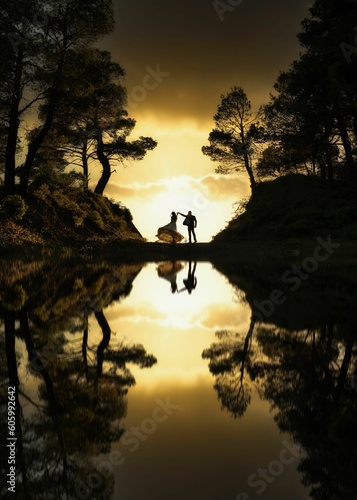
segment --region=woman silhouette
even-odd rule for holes
[[[174,211],[171,214],[171,219],[170,223],[166,224],[166,225],[159,228],[156,236],[162,241],[170,243],[176,243],[181,241],[185,237],[177,231],[177,224],[176,226],[177,219],[177,215]]]
[[[170,282],[171,286],[171,291],[173,294],[176,293],[178,288],[177,283],[177,274],[182,270],[184,266],[181,262],[171,261],[173,262],[165,262],[160,264],[157,269],[158,275],[161,278],[165,279]]]

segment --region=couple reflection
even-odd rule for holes
[[[183,281],[184,288],[179,289],[177,283],[177,274],[185,267],[181,262],[171,261],[173,262],[165,262],[159,265],[157,269],[158,275],[161,278],[165,279],[170,282],[171,288],[171,293],[179,293],[187,291],[190,295],[197,285],[197,279],[195,275],[196,270],[197,262],[191,263],[193,262],[189,261],[187,276]]]

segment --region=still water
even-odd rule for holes
[[[356,499],[357,440],[356,421],[357,370],[356,357],[356,322],[351,320],[351,305],[355,299],[354,290],[346,290],[346,281],[329,277],[324,288],[312,286],[293,295],[264,319],[252,312],[252,304],[263,306],[269,284],[245,268],[224,275],[208,262],[173,262],[117,265],[106,263],[76,263],[32,262],[2,269],[0,290],[1,310],[1,436],[5,451],[1,456],[1,495],[5,498],[54,499],[176,500],[333,499]],[[15,387],[16,406],[15,494],[9,489],[9,464],[8,387]]]

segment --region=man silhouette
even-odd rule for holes
[[[184,288],[178,290],[178,293],[182,293],[180,292],[187,290],[190,295],[195,288],[196,288],[197,284],[197,279],[195,275],[196,268],[197,262],[194,262],[193,269],[192,268],[192,263],[193,262],[189,261],[189,265],[187,279],[183,280]]]
[[[183,224],[186,225],[188,229],[189,243],[192,243],[191,238],[193,236],[195,244],[197,241],[194,228],[195,229],[197,226],[197,220],[195,216],[193,215],[191,211],[188,211],[187,215],[177,212],[177,214],[182,216],[185,217]]]

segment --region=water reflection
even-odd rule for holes
[[[355,426],[357,413],[355,376],[357,367],[356,360],[356,323],[351,324],[325,325],[321,329],[296,332],[287,331],[279,328],[261,328],[258,334],[258,341],[262,348],[268,355],[269,361],[262,366],[262,396],[268,399],[277,411],[275,419],[280,429],[289,433],[304,449],[307,456],[301,460],[299,467],[304,484],[310,486],[313,498],[356,498],[357,486],[356,474],[357,456],[357,435]]]
[[[143,346],[112,339],[112,332],[104,312],[109,305],[129,295],[134,280],[143,266],[114,266],[99,265],[79,267],[44,263],[29,272],[25,263],[15,279],[8,274],[1,284],[1,303],[0,314],[4,343],[2,352],[7,355],[1,364],[2,376],[14,390],[16,398],[16,492],[18,498],[67,498],[75,492],[78,498],[88,497],[88,476],[96,479],[96,498],[111,498],[115,481],[112,475],[98,475],[93,464],[93,457],[110,452],[112,443],[117,442],[123,433],[122,420],[127,412],[126,394],[136,381],[127,364],[148,368],[156,364],[156,357],[147,353]],[[99,342],[89,342],[88,318],[93,313],[102,333]],[[7,456],[1,454],[1,473],[4,478],[8,472]],[[1,409],[6,412],[7,384],[1,390]],[[3,413],[1,435],[8,436],[7,421]],[[9,279],[14,280],[9,288]],[[1,493],[5,494],[6,486]]]
[[[274,419],[281,431],[290,435],[292,441],[298,444],[304,452],[298,467],[302,477],[302,483],[308,487],[313,499],[357,499],[357,434],[355,424],[357,420],[357,322],[351,308],[355,308],[356,287],[354,274],[338,273],[335,268],[325,275],[319,274],[296,293],[286,293],[286,304],[270,308],[269,316],[257,324],[257,315],[253,311],[257,306],[265,307],[271,290],[278,290],[281,285],[270,275],[265,282],[255,271],[237,268],[229,273],[230,281],[239,284],[239,293],[244,293],[244,300],[248,302],[252,311],[250,326],[247,334],[228,331],[215,332],[219,341],[203,351],[203,359],[209,359],[209,368],[215,379],[215,388],[223,407],[235,417],[242,417],[249,405],[251,390],[256,390],[262,399],[267,400],[275,414]],[[330,320],[327,324],[320,320],[324,316]],[[276,326],[273,322],[291,327]],[[255,328],[255,342],[252,336]]]
[[[357,435],[355,427],[357,415],[357,364],[356,349],[357,345],[356,324],[326,325],[317,330],[290,331],[272,326],[259,325],[256,329],[256,343],[251,342],[255,321],[253,318],[247,335],[225,331],[215,333],[220,342],[213,344],[203,352],[203,357],[209,360],[209,368],[215,379],[214,387],[224,408],[235,417],[242,417],[249,405],[253,388],[257,390],[262,398],[268,401],[275,413],[274,419],[281,430],[291,436],[292,441],[299,444],[304,449],[304,455],[299,464],[303,484],[311,488],[311,497],[317,499],[355,499],[357,490],[356,470],[357,460]]]
[[[204,350],[202,357],[209,360],[209,370],[215,377],[215,383],[214,387],[222,404],[222,407],[227,409],[235,417],[242,417],[248,407],[251,400],[251,384],[257,376],[257,370],[253,361],[254,357],[254,350],[252,347],[252,338],[256,320],[252,316],[250,323],[248,332],[244,335],[227,331],[219,331],[215,333],[220,342],[211,345],[209,349]]]
[[[177,275],[185,266],[180,262],[172,261],[170,262],[164,262],[158,265],[157,270],[158,276],[166,280],[170,283],[171,292],[173,293],[177,292],[178,288],[177,281]]]
[[[263,492],[257,487],[265,482],[265,498],[301,500],[310,497],[316,499],[354,499],[357,494],[356,467],[357,463],[356,404],[357,378],[356,323],[351,305],[355,303],[356,289],[351,278],[332,271],[293,294],[263,322],[254,313],[254,307],[278,287],[273,276],[244,268],[221,269],[220,275],[206,262],[166,262],[143,265],[40,261],[3,264],[0,270],[1,390],[1,437],[7,437],[6,415],[7,385],[16,388],[17,496],[29,498],[127,498],[180,499],[234,499],[241,494],[252,500]],[[278,473],[277,460],[286,444],[302,451],[295,463]],[[1,473],[4,478],[8,472],[7,455],[1,454]]]
[[[187,275],[186,279],[183,280],[184,287],[177,291],[180,293],[184,291],[187,291],[190,295],[197,285],[197,278],[195,274],[196,272],[197,262],[191,263],[193,262],[189,261]]]
[[[183,286],[180,290],[178,287],[177,280],[177,276],[185,267],[183,263],[174,261],[167,261],[169,262],[164,262],[158,265],[157,272],[159,277],[169,281],[171,288],[171,293],[181,293],[187,291],[190,295],[197,285],[197,281],[196,272],[197,262],[188,261],[187,270],[187,275],[186,279],[183,279]]]

